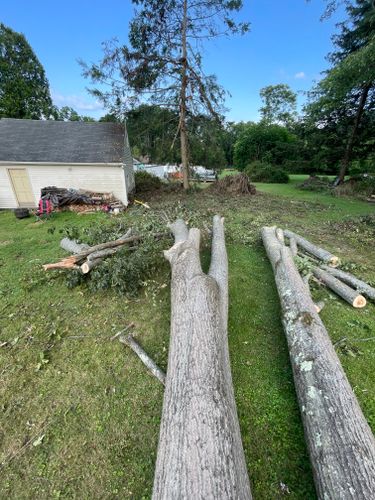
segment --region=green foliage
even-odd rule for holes
[[[140,171],[135,172],[135,179],[136,193],[144,193],[154,191],[161,188],[162,183],[160,178],[145,171],[140,170]]]
[[[53,114],[53,110],[48,81],[45,75],[44,69],[24,36],[1,23],[0,24],[0,117],[28,119],[35,119],[50,118]]]
[[[242,170],[250,163],[254,161],[258,161],[270,163],[276,165],[281,165],[287,160],[294,156],[294,145],[296,137],[284,127],[277,125],[254,124],[250,123],[245,125],[239,135],[234,147],[234,163],[236,167]]]
[[[264,104],[260,109],[261,119],[266,125],[275,124],[280,124],[286,126],[290,126],[295,121],[297,114],[297,96],[287,84],[278,84],[276,85],[270,85],[261,89],[260,92],[260,96]]]
[[[373,63],[375,56],[375,39],[374,34],[375,10],[372,2],[365,0],[356,0],[346,4],[348,19],[339,25],[341,31],[333,39],[335,46],[335,51],[328,56],[332,65],[323,78],[309,93],[309,102],[305,109],[305,120],[307,128],[307,141],[312,159],[316,164],[323,162],[336,169],[340,163],[342,167],[341,174],[342,178],[349,165],[350,160],[359,160],[366,159],[373,150],[374,146],[375,125],[374,114],[372,110],[375,93],[375,67]]]
[[[259,161],[254,161],[246,167],[244,171],[249,177],[251,182],[278,183],[289,183],[289,176],[283,169],[278,166],[274,166],[268,163],[263,162]]]
[[[152,277],[161,264],[162,260],[162,249],[166,242],[162,239],[155,239],[152,234],[160,231],[162,224],[147,218],[139,224],[134,226],[134,231],[145,236],[134,247],[124,246],[114,255],[105,260],[98,266],[91,270],[89,274],[83,275],[77,270],[65,272],[67,287],[73,288],[84,283],[91,292],[111,290],[118,294],[133,297],[137,296],[145,281]],[[78,239],[92,245],[117,239],[127,231],[121,219],[103,223],[81,229]],[[77,237],[76,227],[71,228],[67,227],[64,231],[68,234],[74,233]]]
[[[77,111],[75,111],[72,107],[66,106],[64,106],[59,109],[60,108],[56,108],[55,115],[55,119],[61,121],[76,121],[91,122],[95,122],[95,119],[91,117],[83,115],[79,115]]]

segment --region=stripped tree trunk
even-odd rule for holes
[[[202,272],[199,253],[200,232],[195,228],[189,230],[181,219],[170,225],[176,240],[174,246],[164,254],[170,263],[172,271],[171,296],[171,333],[167,374],[153,492],[153,499],[251,499],[251,492],[241,440],[232,383],[227,339],[228,291],[228,276],[223,221],[215,215],[213,224],[212,257],[208,276]]]
[[[338,269],[333,268],[329,266],[322,266],[323,269],[337,278],[351,286],[361,293],[366,296],[370,299],[375,300],[375,288],[370,286],[365,282],[348,273]]]
[[[318,279],[355,308],[361,308],[365,307],[366,303],[366,299],[355,290],[350,287],[335,277],[331,274],[319,268],[315,267],[312,270],[314,276]]]
[[[310,254],[316,257],[324,262],[333,266],[337,266],[339,263],[339,258],[327,251],[313,244],[304,238],[293,232],[288,230],[284,230],[284,235],[290,239],[294,239],[298,246],[305,250]]]
[[[297,256],[298,254],[298,248],[297,243],[295,238],[293,237],[294,238],[290,238],[289,243],[291,252],[293,257]]]
[[[320,499],[344,499],[369,500],[375,498],[375,440],[370,428],[364,417],[323,324],[316,311],[310,296],[295,266],[289,249],[281,244],[276,237],[274,228],[262,228],[262,238],[274,271],[276,283],[281,303],[284,327],[288,343],[296,390],[312,466],[317,493]]]

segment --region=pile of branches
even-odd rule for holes
[[[120,294],[131,296],[135,296],[148,278],[160,267],[160,259],[164,243],[161,239],[170,233],[157,231],[158,228],[149,228],[141,233],[133,229],[126,230],[121,223],[116,225],[98,226],[86,229],[86,239],[92,244],[81,243],[81,234],[77,228],[67,228],[66,232],[69,236],[62,239],[59,245],[71,255],[56,262],[43,265],[43,270],[61,270],[65,271],[67,286],[72,287],[85,283],[91,291],[111,289]]]
[[[250,183],[250,179],[245,173],[240,173],[235,175],[229,175],[212,184],[211,188],[221,194],[242,195],[252,195],[256,194],[256,189],[254,185]]]

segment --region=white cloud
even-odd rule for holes
[[[302,71],[297,73],[294,76],[294,78],[299,79],[304,79],[306,76],[306,74]]]
[[[52,99],[55,104],[60,107],[64,106],[68,106],[73,108],[77,111],[94,111],[103,110],[103,106],[99,101],[95,100],[91,101],[87,101],[84,96],[80,95],[64,95],[52,90],[51,93]]]

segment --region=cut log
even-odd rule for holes
[[[80,267],[82,274],[88,274],[91,270],[99,265],[104,260],[101,258],[97,258],[99,259],[88,260],[83,263]]]
[[[165,386],[165,374],[148,355],[132,336],[130,333],[126,336],[122,335],[119,337],[119,341],[124,344],[131,348],[138,356],[143,363],[148,369],[151,373],[153,375]]]
[[[359,292],[366,296],[370,299],[375,300],[375,288],[372,287],[365,282],[357,278],[351,274],[346,272],[339,269],[333,268],[332,267],[323,265],[322,268],[326,271],[342,281],[356,289]]]
[[[293,232],[288,230],[284,230],[284,235],[290,239],[294,238],[299,247],[326,263],[334,267],[338,265],[340,261],[338,257],[323,249],[313,244],[304,238]]]
[[[365,307],[366,303],[366,299],[360,294],[355,290],[350,287],[329,273],[317,267],[313,267],[312,271],[314,275],[318,279],[355,308],[361,308]]]
[[[293,257],[296,257],[298,254],[298,248],[296,240],[293,236],[289,241],[290,249],[291,252]]]
[[[296,390],[314,477],[318,498],[323,499],[375,499],[375,440],[370,428],[362,412],[328,335],[293,261],[289,248],[280,244],[275,234],[275,228],[262,228],[262,237],[268,256],[273,268],[281,305],[284,329],[286,334]]]
[[[251,499],[250,487],[241,439],[232,385],[227,339],[228,277],[223,221],[215,215],[213,224],[212,259],[208,276],[202,272],[199,254],[200,231],[194,228],[189,231],[183,221],[179,220],[170,226],[175,236],[175,245],[164,253],[171,265],[172,272],[171,295],[171,330],[168,365],[153,490],[153,499]]]
[[[60,245],[61,248],[70,253],[78,253],[89,248],[89,245],[82,243],[80,244],[76,241],[65,237],[61,240]]]

